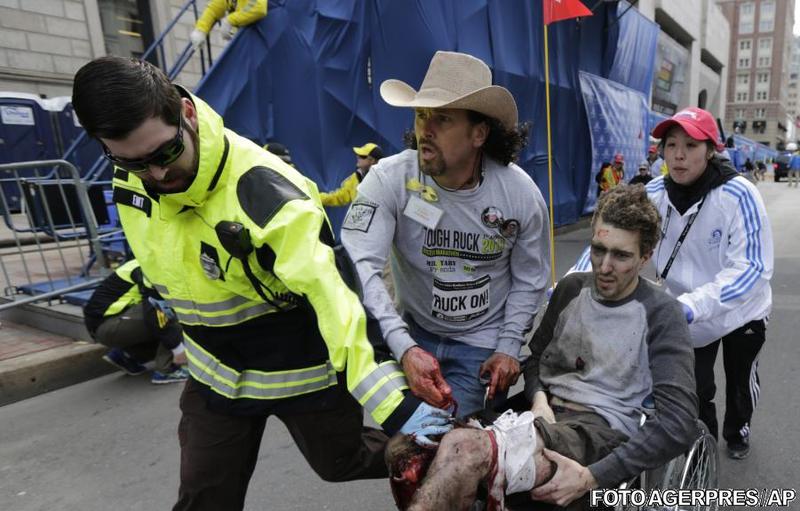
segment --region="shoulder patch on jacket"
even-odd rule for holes
[[[270,220],[287,202],[297,199],[309,199],[308,195],[277,171],[268,167],[259,166],[249,169],[239,180],[237,186],[237,195],[241,208],[256,225],[263,228]]]
[[[378,205],[374,203],[361,200],[353,203],[348,211],[341,229],[350,230],[356,230],[364,232],[368,232],[377,209]]]
[[[152,202],[148,196],[122,187],[115,187],[113,193],[113,202],[119,204],[130,206],[143,212],[149,217],[151,216]]]

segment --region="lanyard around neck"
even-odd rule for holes
[[[698,206],[697,211],[690,216],[686,225],[681,233],[663,270],[659,278],[661,281],[665,280],[674,261],[691,227],[699,213],[707,196],[704,195]],[[669,224],[673,207],[669,204],[668,207],[667,216],[665,222],[664,234],[666,234]]]

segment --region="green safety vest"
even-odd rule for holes
[[[316,392],[337,385],[337,372],[344,372],[348,390],[378,423],[397,419],[396,410],[408,411],[407,382],[397,363],[387,357],[380,359],[366,336],[366,316],[357,295],[339,278],[332,248],[321,240],[321,233],[330,230],[315,184],[279,158],[224,127],[221,117],[201,100],[181,89],[183,96],[191,98],[197,110],[199,126],[199,169],[190,189],[178,194],[158,195],[148,192],[139,178],[118,170],[114,180],[114,198],[126,236],[136,257],[155,289],[170,303],[183,327],[191,377],[228,400],[277,400]],[[278,308],[262,300],[245,273],[243,264],[224,249],[214,228],[221,221],[243,223],[256,250],[248,255],[249,266],[273,297]],[[296,297],[310,306],[305,316]],[[315,334],[293,335],[295,327]]]

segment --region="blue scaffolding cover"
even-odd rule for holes
[[[354,170],[355,158],[351,148],[373,140],[389,154],[402,149],[402,133],[412,127],[412,111],[390,107],[380,99],[378,88],[383,79],[398,78],[418,87],[435,50],[465,51],[482,59],[492,68],[495,83],[507,87],[517,100],[521,120],[533,122],[530,144],[518,161],[547,195],[547,147],[546,138],[542,3],[525,0],[359,1],[292,0],[271,2],[268,17],[240,31],[196,89],[224,118],[228,127],[261,143],[274,139],[288,145],[299,170],[316,181],[321,190],[333,189]],[[584,2],[596,11],[593,17],[554,23],[549,29],[555,218],[557,225],[575,221],[584,210],[587,190],[593,182],[590,137],[580,89],[579,69],[607,77],[616,52],[616,4],[596,0]],[[345,208],[328,211],[337,227]]]
[[[612,162],[616,154],[623,154],[625,162],[625,181],[630,180],[635,174],[638,163],[644,160],[649,146],[649,134],[648,129],[650,114],[644,94],[613,81],[581,71],[580,75],[584,102],[590,125],[591,143],[593,150],[591,167],[596,174],[604,162]],[[585,213],[591,211],[594,207],[597,195],[595,186],[591,186],[587,192]]]

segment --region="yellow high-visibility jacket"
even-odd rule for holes
[[[397,432],[420,402],[410,394],[400,366],[386,353],[375,351],[367,336],[365,313],[357,295],[344,283],[336,268],[329,225],[315,184],[276,156],[224,127],[222,118],[203,101],[180,88],[181,94],[192,100],[198,112],[199,158],[197,175],[186,192],[160,195],[149,192],[138,177],[116,170],[113,195],[126,236],[149,281],[175,311],[183,327],[190,374],[206,387],[208,399],[237,413],[261,413],[280,410],[283,405],[314,407],[314,397],[337,392],[337,372],[344,372],[347,389],[386,431]],[[270,294],[275,305],[263,300],[246,274],[245,265],[225,249],[215,229],[221,221],[242,223],[254,248],[246,258],[249,268]]]
[[[245,26],[257,21],[266,16],[267,12],[268,4],[267,0],[209,0],[208,4],[195,25],[195,28],[207,34],[211,31],[213,24],[227,15],[229,21],[232,26],[237,27]]]
[[[350,204],[357,195],[357,187],[363,178],[357,170],[343,181],[338,189],[327,193],[323,192],[320,193],[320,198],[323,206],[344,206]]]
[[[100,285],[93,293],[84,307],[84,319],[88,331],[93,335],[99,326],[108,318],[121,313],[130,307],[142,302],[143,298],[140,287],[148,285],[141,271],[139,263],[134,259],[119,266],[114,272],[104,279]]]

